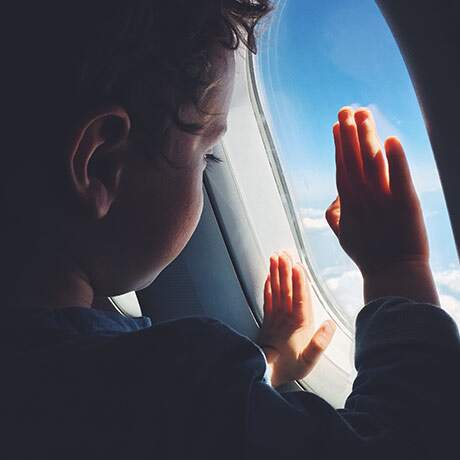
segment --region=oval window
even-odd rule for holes
[[[307,2],[303,0],[279,1],[269,26],[260,43],[255,65],[257,88],[265,117],[289,194],[294,205],[308,259],[322,290],[335,312],[352,331],[355,318],[362,306],[362,281],[359,271],[341,248],[326,222],[323,212],[336,196],[334,150],[331,128],[336,119],[338,109],[345,105],[369,107],[373,112],[382,140],[391,135],[396,135],[401,139],[409,159],[417,190],[420,197],[428,230],[431,253],[431,262],[443,306],[460,324],[460,271],[453,236],[433,155],[420,110],[411,81],[396,43],[378,7],[370,0],[332,0],[325,2]]]

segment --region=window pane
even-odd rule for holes
[[[443,306],[460,324],[460,271],[448,216],[433,156],[421,114],[409,76],[395,40],[373,0],[330,0],[326,2],[307,2],[303,0],[280,1],[268,31],[263,36],[256,62],[257,85],[268,124],[285,178],[300,221],[309,258],[320,283],[330,300],[330,306],[338,311],[352,329],[357,312],[362,308],[362,282],[358,270],[341,249],[324,218],[324,211],[336,195],[334,149],[331,128],[336,119],[338,109],[345,105],[369,107],[373,113],[382,139],[394,134],[400,138],[406,150],[422,205],[429,235],[432,266]]]

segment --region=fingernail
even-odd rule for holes
[[[344,109],[339,112],[339,121],[342,123],[348,124],[352,122],[353,120],[353,114],[352,110],[347,108],[348,109]]]
[[[369,112],[365,110],[360,110],[356,112],[355,112],[354,116],[357,123],[362,124],[367,121],[369,120]]]

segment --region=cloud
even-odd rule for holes
[[[347,270],[336,276],[330,276],[325,279],[326,285],[337,301],[339,306],[343,309],[350,319],[354,319],[359,310],[363,307],[363,283],[361,273],[356,269],[350,269],[352,270]]]
[[[434,271],[433,274],[436,284],[438,288],[441,306],[444,310],[452,316],[460,327],[460,269],[456,268],[452,268],[440,271]]]
[[[460,294],[460,269],[450,269],[448,270],[434,272],[434,276],[436,283],[442,287],[447,288],[454,293]]]
[[[303,227],[310,230],[324,230],[329,228],[327,221],[323,218],[313,218],[305,217],[302,220]]]
[[[458,325],[460,325],[460,300],[452,296],[448,295],[442,295],[441,293],[440,298],[441,305],[444,310],[451,315]]]
[[[354,109],[365,107],[371,111],[377,127],[378,135],[381,141],[385,139],[390,136],[397,136],[403,143],[402,134],[400,131],[389,119],[383,112],[377,104],[371,102],[368,106],[363,106],[357,102],[355,102],[349,105]],[[381,146],[383,149],[383,142],[381,142]]]
[[[330,228],[325,218],[323,209],[309,208],[301,208],[300,211],[301,220],[304,228],[310,230],[326,230]]]
[[[346,314],[351,321],[355,319],[357,314],[363,306],[363,282],[362,277],[358,269],[341,266],[331,266],[321,271],[321,276],[340,309]],[[460,269],[453,268],[445,270],[434,272],[434,277],[440,293],[440,300],[442,308],[449,313],[460,327]]]
[[[394,136],[398,137],[404,147],[409,160],[413,178],[418,192],[420,194],[436,192],[440,193],[441,201],[443,203],[441,182],[434,162],[432,153],[428,144],[426,148],[430,151],[427,156],[430,161],[425,160],[421,161],[421,156],[417,152],[415,146],[411,145],[410,139],[406,139],[404,135],[390,120],[384,113],[378,105],[373,102],[366,106],[372,113],[375,120],[379,137],[381,141],[381,146],[383,149],[383,141],[390,136]],[[350,105],[355,109],[362,106],[356,102]],[[393,113],[392,119],[395,119]]]
[[[371,103],[368,107],[371,111],[374,117],[380,138],[383,140],[390,136],[396,136],[403,142],[402,134],[389,119],[381,110],[377,104]]]
[[[319,218],[324,217],[324,213],[325,213],[322,209],[312,208],[301,208],[300,211],[302,215],[307,216],[314,218]]]

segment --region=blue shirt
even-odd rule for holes
[[[188,318],[152,325],[149,318],[127,318],[117,313],[77,307],[56,310],[4,312],[0,329],[0,354],[2,366],[0,389],[0,421],[2,428],[0,458],[11,459],[122,459],[281,459],[318,458],[398,459],[451,458],[457,436],[460,384],[460,341],[456,324],[441,308],[395,297],[376,300],[366,306],[358,316],[356,335],[356,365],[358,373],[352,391],[343,409],[336,410],[319,397],[308,392],[279,393],[266,382],[266,361],[260,349],[251,341],[218,321],[208,318]]]

